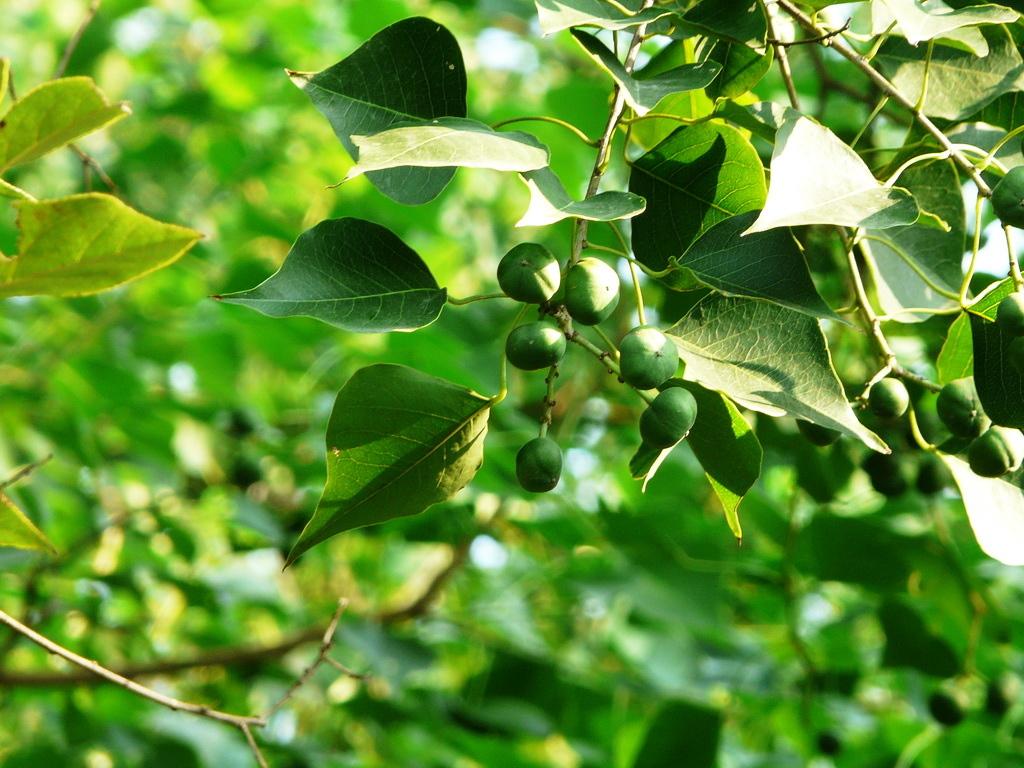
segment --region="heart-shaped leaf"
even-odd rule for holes
[[[272,317],[308,316],[347,330],[362,332],[380,332],[415,329],[431,324],[439,315],[446,299],[446,291],[439,287],[423,260],[396,235],[381,225],[354,218],[325,220],[299,236],[278,272],[259,285],[249,290],[215,297],[227,302],[247,306]]]
[[[316,511],[289,554],[288,565],[313,546],[338,533],[400,517],[417,514],[436,503],[449,498],[470,482],[483,462],[483,444],[492,400],[467,389],[403,366],[380,364],[358,370],[339,392],[327,427],[327,482]]]

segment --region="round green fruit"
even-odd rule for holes
[[[599,259],[588,257],[581,260],[570,268],[566,275],[564,305],[575,322],[585,325],[597,325],[610,315],[618,303],[619,279],[616,271]]]
[[[1024,459],[1024,435],[1018,430],[995,426],[986,431],[969,445],[967,453],[970,468],[979,476],[993,478],[1000,477],[1018,469]]]
[[[819,753],[828,756],[835,756],[841,752],[841,742],[837,735],[830,731],[825,731],[818,734],[817,743]]]
[[[566,340],[562,331],[554,325],[544,322],[534,322],[517,326],[507,337],[505,350],[508,361],[514,366],[523,370],[537,370],[549,367],[560,361],[566,350]]]
[[[669,448],[686,437],[695,422],[697,413],[697,402],[689,391],[681,387],[670,387],[659,393],[642,414],[639,423],[641,437],[645,443],[656,448]]]
[[[868,401],[870,410],[881,419],[892,420],[902,417],[906,412],[909,406],[910,400],[908,391],[902,381],[892,378],[885,378],[873,385],[870,391]]]
[[[926,454],[922,459],[918,467],[915,486],[920,493],[927,496],[938,494],[947,486],[949,474],[941,460],[933,454]]]
[[[965,438],[974,438],[981,434],[986,426],[986,418],[972,380],[968,377],[952,381],[945,385],[940,392],[936,401],[936,408],[939,417],[953,435]]]
[[[913,479],[906,461],[900,455],[892,454],[871,453],[865,460],[862,466],[868,476],[872,486],[878,493],[890,498],[898,497],[908,490]]]
[[[1024,166],[1019,166],[1010,170],[993,188],[991,200],[994,212],[1003,224],[1020,228],[1024,227]]]
[[[1007,358],[1011,366],[1016,370],[1019,375],[1024,376],[1024,336],[1013,339],[1010,343],[1007,349]]]
[[[941,725],[949,727],[958,725],[964,718],[964,712],[962,707],[955,697],[948,693],[940,690],[932,693],[928,699],[928,710],[934,720]]]
[[[824,447],[831,445],[837,441],[840,436],[840,432],[803,420],[797,420],[797,426],[799,431],[808,441],[817,446]]]
[[[547,437],[538,437],[526,443],[518,452],[516,458],[516,476],[522,488],[532,493],[542,493],[552,490],[558,483],[562,468],[562,454],[557,442]]]
[[[506,253],[499,263],[497,271],[497,277],[499,285],[506,295],[516,300],[527,303],[540,304],[552,298],[558,290],[561,278],[560,267],[557,260],[547,248],[540,244],[527,242],[519,244]]]
[[[1024,293],[1015,292],[1001,301],[997,308],[996,323],[1001,330],[1012,336],[1024,336]]]
[[[648,326],[640,326],[629,331],[620,342],[620,368],[622,380],[639,389],[654,389],[674,375],[678,366],[678,352],[674,343],[658,329]]]

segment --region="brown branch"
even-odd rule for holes
[[[872,83],[895,102],[907,109],[921,126],[936,139],[942,148],[950,153],[950,157],[969,175],[982,197],[991,197],[992,190],[982,177],[980,172],[970,160],[954,147],[948,138],[918,106],[907,98],[871,64],[869,60],[846,42],[842,34],[838,34],[829,40],[830,46],[864,73]],[[808,16],[788,0],[777,0],[778,6],[783,9],[806,30],[815,35],[822,35],[825,31]]]
[[[169,674],[202,667],[240,667],[251,666],[278,658],[301,646],[315,641],[324,635],[324,627],[311,627],[292,634],[277,644],[261,646],[253,645],[230,646],[200,654],[192,657],[126,665],[113,671],[122,678],[143,678]],[[39,672],[0,670],[0,687],[52,687],[97,684],[103,682],[94,673],[84,670],[71,672]]]
[[[41,467],[53,459],[53,454],[51,452],[42,458],[29,463],[19,468],[4,480],[0,482],[0,491],[6,490],[7,488],[28,476]]]
[[[60,78],[64,75],[71,58],[86,30],[95,17],[100,7],[101,0],[91,0],[84,17],[76,30],[68,42],[66,46],[60,61],[53,75],[54,80]]]
[[[777,38],[770,12],[766,4],[762,2],[762,9],[766,20],[768,36],[772,43],[775,55],[791,106],[796,110],[800,110],[800,103],[787,53],[786,48]]]
[[[97,175],[110,192],[116,196],[120,196],[120,190],[118,186],[102,167],[98,161],[75,144],[69,144],[68,148],[77,155],[82,163],[84,172],[86,172],[90,169]]]
[[[183,701],[148,688],[124,676],[74,652],[45,637],[8,614],[0,610],[0,622],[50,653],[60,657],[95,676],[119,686],[138,696],[175,711],[186,712],[241,728],[248,725],[262,726],[266,721],[261,717],[232,714],[220,711],[204,705]]]

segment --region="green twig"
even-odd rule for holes
[[[543,122],[560,126],[571,132],[584,143],[590,146],[597,147],[600,141],[591,138],[581,130],[567,121],[555,117],[539,115],[531,115],[512,118],[497,122],[491,125],[491,128],[495,130],[505,126],[521,122]]]

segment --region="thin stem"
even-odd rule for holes
[[[628,254],[618,249],[611,247],[593,243],[588,241],[584,246],[584,250],[594,250],[611,254],[626,259],[630,258]]]
[[[797,110],[801,110],[799,98],[795,85],[786,47],[777,39],[772,19],[772,15],[766,3],[762,0],[762,7],[767,24],[768,37],[771,42],[783,81],[792,107]],[[816,33],[819,39],[823,40],[830,34],[834,36],[841,34],[842,30],[836,33],[820,32]]]
[[[945,150],[940,152],[925,153],[920,155],[916,155],[906,161],[897,168],[883,184],[886,187],[892,187],[903,173],[915,164],[928,161],[946,159],[950,157],[950,150]]]
[[[983,171],[995,157],[1003,146],[1015,137],[1024,132],[1024,125],[1021,125],[1007,133],[1004,137],[999,140],[995,144],[985,157],[985,161],[980,165]]]
[[[610,354],[617,360],[619,359],[619,352],[615,343],[600,326],[594,325],[593,329],[595,332],[602,340],[608,349]]]
[[[932,290],[937,294],[953,301],[959,301],[959,294],[949,290],[938,284],[907,254],[893,242],[881,237],[866,234],[861,237],[860,242],[872,241],[881,243],[887,247],[894,253]]]
[[[461,306],[470,304],[475,302],[494,299],[509,298],[507,295],[501,292],[496,293],[476,295],[463,298],[455,298],[448,294],[446,301],[450,304],[456,306]]]
[[[491,399],[492,405],[496,405],[504,400],[508,392],[508,361],[503,346],[502,350],[499,371],[499,392]],[[511,325],[511,330],[519,325],[529,308],[528,304],[522,304]]]
[[[554,397],[556,380],[559,376],[559,367],[556,362],[549,370],[545,380],[547,386],[543,406],[543,414],[540,422],[539,433],[539,437],[545,437],[549,427],[553,420],[553,410],[556,404]]]
[[[101,4],[101,0],[91,0],[84,17],[76,30],[68,42],[66,46],[60,61],[53,75],[54,80],[63,77],[72,56],[87,28],[96,16]]]
[[[247,743],[251,750],[259,768],[270,768],[256,741],[248,724],[243,723],[239,726],[246,739]]]
[[[505,126],[522,122],[543,122],[557,125],[569,131],[587,145],[595,147],[599,146],[598,140],[592,139],[581,130],[569,122],[556,117],[541,115],[532,115],[528,116],[521,116],[500,121],[491,125],[491,128],[495,130]]]
[[[51,452],[42,458],[29,463],[19,468],[4,480],[0,482],[0,493],[4,490],[33,473],[53,459],[53,454]]]
[[[687,125],[694,125],[706,122],[716,116],[712,114],[696,118],[687,118],[680,116],[667,113],[649,112],[643,115],[620,119],[620,123],[624,125],[631,126],[637,123],[649,120],[667,120]]]
[[[967,308],[967,295],[969,291],[971,282],[976,270],[979,255],[982,230],[981,216],[982,212],[982,197],[979,195],[976,200],[975,207],[974,230],[971,255],[970,261],[962,282],[959,294],[959,302],[962,307]]]
[[[1024,281],[1017,256],[1015,252],[1012,240],[1012,228],[1007,224],[1003,229],[1006,242],[1008,259],[1010,268],[1010,274],[1018,291],[1024,290]]]
[[[616,84],[614,91],[613,101],[603,133],[597,145],[597,155],[587,187],[584,199],[592,198],[597,191],[609,161],[612,141],[625,108],[625,92]],[[570,266],[578,262],[584,245],[586,243],[589,222],[585,219],[577,219],[575,227],[569,261]],[[622,66],[628,74],[632,71],[647,25],[642,23],[635,30]],[[654,0],[644,0],[640,10],[648,8],[654,4]]]
[[[924,436],[920,428],[914,407],[911,405],[908,411],[908,418],[913,438],[918,447],[925,451],[933,453],[937,452],[937,447],[929,442]]]
[[[120,195],[119,187],[105,171],[97,160],[87,153],[82,150],[75,144],[69,144],[68,148],[77,155],[85,168],[92,169],[112,194],[116,196]]]
[[[855,148],[867,131],[870,126],[888,103],[889,99],[888,95],[883,95],[869,114],[865,122],[849,145],[851,148]]]
[[[629,267],[635,295],[637,317],[639,326],[646,325],[646,319],[643,294],[637,267],[632,260],[626,259]]]
[[[306,684],[319,667],[323,664],[334,643],[334,636],[341,618],[348,605],[348,601],[344,598],[339,600],[335,612],[332,617],[322,636],[320,647],[316,658],[292,684],[282,697],[268,710],[264,717],[264,721],[269,721],[272,716],[284,706],[287,702],[302,686]]]
[[[991,196],[991,189],[974,165],[960,152],[955,149],[947,137],[918,106],[911,102],[862,55],[845,41],[843,35],[838,35],[831,40],[831,47],[861,70],[873,84],[894,101],[910,111],[914,118],[923,128],[935,138],[944,149],[951,150],[951,157],[970,177],[983,197]],[[808,16],[789,0],[777,0],[777,4],[802,26],[813,34],[822,34],[823,30]]]
[[[916,759],[919,755],[942,735],[942,729],[938,726],[934,724],[929,724],[924,730],[906,744],[895,763],[894,768],[910,768],[914,763]]]
[[[64,659],[141,697],[172,710],[186,712],[239,727],[246,725],[262,726],[265,722],[263,717],[238,715],[219,711],[206,706],[183,701],[163,694],[142,685],[75,653],[33,630],[5,612],[0,611],[0,622],[50,653]]]

